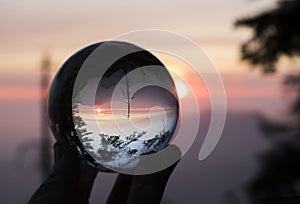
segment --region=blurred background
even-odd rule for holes
[[[204,161],[198,161],[198,154],[210,121],[210,108],[207,94],[200,94],[201,114],[200,133],[191,149],[177,166],[169,181],[162,203],[232,203],[299,203],[300,187],[300,141],[299,137],[300,97],[300,74],[299,70],[300,34],[298,21],[300,10],[300,1],[296,0],[285,1],[271,0],[250,1],[252,0],[168,1],[155,2],[143,0],[117,1],[88,1],[76,0],[59,2],[30,0],[21,2],[0,0],[0,24],[1,28],[0,49],[0,128],[1,132],[0,151],[0,203],[23,203],[27,201],[46,176],[52,163],[52,148],[54,140],[48,128],[45,113],[47,90],[53,76],[66,59],[79,49],[87,45],[112,38],[120,34],[136,30],[153,28],[167,30],[182,34],[194,41],[205,51],[220,73],[224,84],[228,102],[227,119],[222,137],[213,153]],[[92,194],[91,203],[104,203],[116,175],[99,173]],[[167,66],[176,67],[177,73],[188,79],[194,77],[180,72],[180,62],[166,58],[164,62]],[[182,96],[188,98],[191,93],[187,93]]]

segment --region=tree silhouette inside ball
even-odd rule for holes
[[[160,151],[167,146],[175,131],[178,119],[179,105],[174,81],[165,66],[152,54],[146,50],[130,43],[115,41],[107,41],[91,45],[80,50],[70,57],[62,66],[53,80],[49,94],[48,105],[48,111],[50,126],[57,140],[63,140],[71,144],[77,150],[81,160],[102,171],[109,171],[119,169],[134,168],[139,161],[139,156]]]

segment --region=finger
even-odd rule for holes
[[[83,203],[88,202],[96,176],[97,176],[98,170],[94,168],[82,163],[81,165],[80,163],[80,174],[78,179],[77,188],[77,195],[78,195],[76,199],[77,199],[76,202],[81,203]]]
[[[82,162],[81,162],[75,149],[69,145],[61,141],[58,146],[61,145],[63,146],[63,152],[61,156],[59,151],[58,156],[58,160],[56,163],[56,167],[55,171],[58,176],[64,177],[63,179],[65,182],[64,187],[70,189],[71,193],[69,197],[70,203],[82,203],[80,204],[88,203],[89,197],[91,193],[94,182],[98,172],[95,168],[88,166]]]
[[[60,175],[66,177],[71,177],[76,180],[78,176],[80,168],[80,161],[77,155],[77,153],[75,149],[70,146],[70,145],[63,141],[57,141],[54,146],[54,154],[55,162],[54,164],[52,173]]]
[[[76,185],[79,172],[79,170],[75,168],[80,165],[77,161],[76,156],[69,148],[65,143],[61,142],[57,142],[54,146],[54,151],[55,163],[53,168],[49,176],[46,180],[38,189],[34,194],[28,203],[40,204],[41,203],[45,204],[52,203],[70,203],[70,199],[73,195],[76,189]]]
[[[69,197],[71,203],[82,203],[80,204],[88,203],[89,198],[93,185],[95,179],[98,172],[97,170],[81,162],[77,154],[76,150],[66,143],[62,142],[63,147],[63,153],[59,161],[56,163],[57,167],[56,171],[58,171],[60,176],[63,176],[66,184],[65,183],[65,187],[68,187],[72,191]]]
[[[178,162],[176,162],[164,170],[155,173],[144,175],[138,175],[134,176],[130,192],[128,199],[129,204],[141,203],[146,204],[158,204],[161,200],[167,183],[169,178],[172,173]],[[175,145],[169,146],[170,150],[168,156],[160,156],[160,158],[156,158],[155,161],[148,162],[151,164],[154,162],[161,162],[161,166],[162,165],[169,162],[171,157],[174,158],[181,158],[181,153],[179,149]],[[144,199],[148,197],[150,199]]]
[[[156,173],[145,175],[140,175],[134,176],[130,192],[128,199],[128,204],[136,204],[140,203],[147,204],[159,204],[161,200],[168,180],[176,165],[177,165],[177,161],[176,163],[164,170]]]
[[[127,202],[128,196],[130,191],[133,178],[133,175],[119,174],[116,180],[109,196],[107,200],[106,204],[126,204]]]

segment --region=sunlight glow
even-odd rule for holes
[[[102,109],[100,108],[99,108],[94,109],[96,110],[97,115],[105,115],[102,113]]]
[[[188,92],[188,88],[187,88],[186,84],[185,84],[182,82],[176,82],[175,80],[175,84],[177,91],[177,93],[179,98],[183,98],[183,97],[187,96]]]

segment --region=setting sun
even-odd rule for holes
[[[95,110],[98,116],[99,115],[105,115],[102,113],[102,109],[100,108],[96,108]]]

